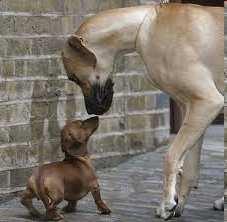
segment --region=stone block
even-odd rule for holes
[[[27,63],[27,75],[30,76],[35,76],[33,77],[40,76],[48,76],[49,72],[48,73],[49,69],[48,71],[50,60],[48,59],[36,59],[34,60],[28,60]]]
[[[34,8],[35,12],[48,13],[63,13],[64,11],[64,1],[60,0],[38,0],[37,3],[37,5],[35,9]]]
[[[1,170],[9,169],[28,166],[34,164],[34,158],[30,158],[32,159],[28,158],[33,156],[29,154],[32,152],[32,148],[27,145],[6,145],[0,149],[0,156],[1,160],[0,165]],[[36,161],[37,163],[37,158]]]
[[[8,122],[9,121],[8,117],[8,113],[9,111],[8,106],[4,105],[0,105],[0,120],[1,120],[0,124],[4,124]]]
[[[60,57],[61,51],[65,43],[66,39],[63,38],[59,36],[60,37],[51,37],[47,38],[43,37],[39,38],[36,38],[32,40],[32,49],[31,47],[32,54],[37,55],[59,55]]]
[[[30,103],[19,103],[15,104],[10,104],[6,106],[0,106],[0,110],[2,110],[2,107],[5,107],[7,111],[7,118],[5,118],[6,121],[12,124],[16,124],[28,122],[30,120],[31,110]]]
[[[20,143],[29,142],[31,139],[31,130],[30,125],[26,124],[24,125],[19,125],[11,126],[10,128],[9,135],[10,139],[9,142],[12,143]]]
[[[57,119],[55,120],[49,121],[48,128],[48,136],[50,136],[47,138],[52,139],[59,139],[60,137],[60,132],[61,128],[59,124]],[[46,136],[47,136],[47,135],[43,135]]]
[[[7,39],[7,44],[6,55],[9,56],[21,56],[30,55],[31,53],[31,45],[32,43],[30,39],[26,39],[20,38],[22,39],[18,38],[20,39]]]
[[[9,132],[10,131],[9,127],[0,127],[0,144],[5,144],[9,143],[10,139]]]
[[[100,153],[100,154],[110,152],[123,152],[125,151],[126,143],[125,136],[124,134],[120,135],[116,135],[112,134],[114,135],[105,135],[99,138],[91,138],[91,140],[89,144],[92,144],[88,146],[89,148],[89,152],[93,154]]]
[[[51,26],[50,22],[50,18],[46,16],[18,16],[16,20],[15,21],[15,33],[18,34],[45,34],[49,33],[50,28]]]
[[[23,77],[27,76],[26,69],[27,71],[27,62],[23,60],[15,60],[15,71],[14,76],[19,77]]]
[[[157,94],[156,97],[156,109],[158,109],[169,108],[170,104],[169,103],[169,96],[165,95],[167,94],[162,93],[161,94]]]
[[[9,35],[13,33],[14,33],[15,26],[15,22],[16,18],[14,16],[10,16],[0,15],[0,28],[1,26],[0,33],[2,35]]]
[[[83,0],[83,10],[84,14],[92,13],[96,13],[98,10],[98,1],[96,0]]]
[[[39,162],[40,164],[57,161],[62,159],[63,157],[63,155],[60,148],[60,138],[46,142],[40,143],[36,145],[37,150],[39,150]]]
[[[64,12],[67,14],[77,14],[81,13],[82,8],[82,4],[81,0],[65,0],[64,3]]]
[[[2,77],[5,77],[6,78],[14,76],[14,71],[15,73],[14,68],[14,61],[12,60],[3,60],[1,66],[2,64]]]
[[[7,55],[7,47],[8,43],[6,39],[1,38],[0,41],[0,54],[2,57]],[[0,62],[1,62],[1,66],[2,64],[2,58]],[[1,19],[0,22],[1,24]],[[2,73],[2,70],[1,71]]]
[[[167,124],[168,119],[168,115],[164,113],[156,113],[151,115],[150,116],[150,128],[154,129],[160,127],[166,126],[168,123]]]
[[[144,149],[146,144],[145,135],[143,131],[141,132],[128,132],[127,135],[127,139],[129,150],[133,151],[134,150],[141,150],[143,147]]]
[[[24,99],[31,98],[33,93],[33,86],[30,81],[10,81],[6,83],[6,90],[8,97],[9,100],[20,100]]]
[[[121,76],[117,75],[113,75],[113,82],[115,83],[114,88],[114,92],[117,93],[121,93],[126,92],[126,87],[127,77],[125,76],[119,75]]]
[[[43,75],[47,76],[47,75],[51,77],[55,77],[58,76],[62,74],[61,71],[62,73],[62,64],[61,64],[62,62],[60,58],[53,58],[49,60],[49,63],[48,72],[44,70],[43,71]]]
[[[119,96],[121,97],[114,97],[112,104],[112,106],[106,115],[109,113],[114,114],[124,114],[125,112],[125,100],[124,96]]]
[[[48,81],[38,80],[33,82],[32,81],[28,81],[29,84],[30,82],[31,88],[31,92],[28,94],[29,98],[36,99],[47,98],[48,96],[48,86],[49,82]]]
[[[140,4],[140,0],[126,0],[122,1],[124,2],[124,7],[135,6]]]
[[[30,109],[30,120],[33,121],[43,121],[48,118],[49,114],[49,103],[45,101],[41,102],[37,101],[35,101],[30,104],[31,108]]]
[[[149,115],[144,114],[142,115],[128,115],[126,119],[127,121],[127,129],[129,130],[133,130],[146,129],[150,126],[149,121]]]
[[[132,75],[130,76],[129,76],[126,83],[126,87],[129,92],[141,92],[142,90],[142,86],[141,81],[142,77],[138,75]]]
[[[10,186],[13,188],[18,187],[22,187],[26,185],[27,181],[27,180],[32,173],[32,168],[22,168],[18,169],[14,169],[10,171]]]
[[[43,138],[47,136],[48,138],[48,135],[44,135],[44,133],[46,133],[45,127],[44,123],[45,125],[44,121],[38,121],[40,122],[34,121],[33,120],[30,124],[30,129],[31,139],[29,139],[33,142],[35,142],[45,139]]]
[[[6,82],[2,81],[0,83],[0,102],[7,101],[8,100],[8,96],[6,88]]]
[[[169,129],[164,129],[166,130],[159,130],[154,132],[154,146],[157,147],[163,146],[168,144],[169,142]]]
[[[99,127],[97,131],[98,134],[106,133],[123,132],[126,128],[127,127],[126,122],[126,118],[124,117],[112,117],[110,118],[100,118],[100,122]]]
[[[6,11],[4,12],[8,11],[21,12],[30,12],[36,8],[37,6],[37,4],[32,1],[28,0],[19,0],[21,1],[15,0],[3,0],[1,1],[2,7],[0,7],[1,12],[2,11]]]
[[[9,180],[10,176],[9,171],[3,171],[1,172],[0,173],[0,188],[9,188],[10,182],[9,184]]]
[[[137,111],[141,111],[146,109],[146,104],[145,102],[146,96],[145,96],[141,94],[141,95],[132,96],[128,96],[127,99],[127,111],[130,112]]]

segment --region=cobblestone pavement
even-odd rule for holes
[[[65,215],[65,221],[94,222],[145,222],[149,221],[156,222],[163,221],[154,217],[154,210],[158,205],[160,200],[162,184],[162,161],[164,150],[163,148],[157,151],[134,157],[114,168],[98,171],[102,190],[103,198],[111,208],[113,212],[111,216],[102,216],[97,214],[95,205],[90,195],[79,202],[78,207],[78,212]],[[174,219],[174,221],[187,222],[198,222],[202,221],[211,222],[219,222],[223,221],[224,213],[212,210],[212,205],[214,200],[222,196],[223,192],[223,127],[215,126],[208,130],[203,150],[200,188],[192,193],[183,216],[178,219]],[[26,210],[19,204],[18,198],[14,199],[1,205],[0,206],[0,222],[31,222],[32,218],[28,215]],[[36,206],[43,211],[42,205],[36,201]]]

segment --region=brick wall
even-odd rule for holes
[[[151,1],[115,0],[38,0],[34,1],[28,0],[0,0],[0,161],[0,193],[6,193],[23,189],[27,177],[31,172],[32,168],[42,163],[56,160],[61,158],[59,143],[59,132],[67,119],[87,118],[83,98],[79,88],[73,83],[68,81],[61,61],[60,54],[64,41],[74,31],[85,17],[98,11],[118,7],[149,3]],[[169,129],[169,109],[168,98],[149,84],[143,77],[145,69],[139,56],[135,53],[130,53],[116,60],[114,78],[116,92],[112,108],[105,116],[101,117],[101,123],[99,129],[90,142],[90,149],[95,159],[103,157],[117,157],[126,154],[133,154],[155,149],[159,145],[167,140]]]

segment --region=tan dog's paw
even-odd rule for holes
[[[112,214],[111,213],[111,211],[104,202],[100,203],[99,202],[98,210],[99,210],[101,214],[106,215]]]

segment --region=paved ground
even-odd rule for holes
[[[162,172],[161,168],[164,148],[155,152],[137,156],[122,164],[117,167],[100,171],[98,173],[100,180],[104,199],[109,205],[113,212],[111,216],[101,216],[96,213],[96,208],[90,195],[79,202],[77,213],[65,215],[65,221],[93,222],[143,222],[148,221],[157,222],[162,221],[154,217],[154,209],[158,204],[160,199],[162,183]],[[219,222],[223,221],[224,213],[212,210],[212,202],[223,194],[223,128],[216,126],[208,130],[204,146],[202,160],[201,181],[199,190],[193,192],[186,209],[183,217],[179,219],[174,219],[174,221],[187,222],[199,222],[203,221],[210,222]],[[31,222],[32,220],[23,207],[18,202],[17,198],[4,204],[0,205],[0,222]],[[42,210],[40,202],[35,205]]]

